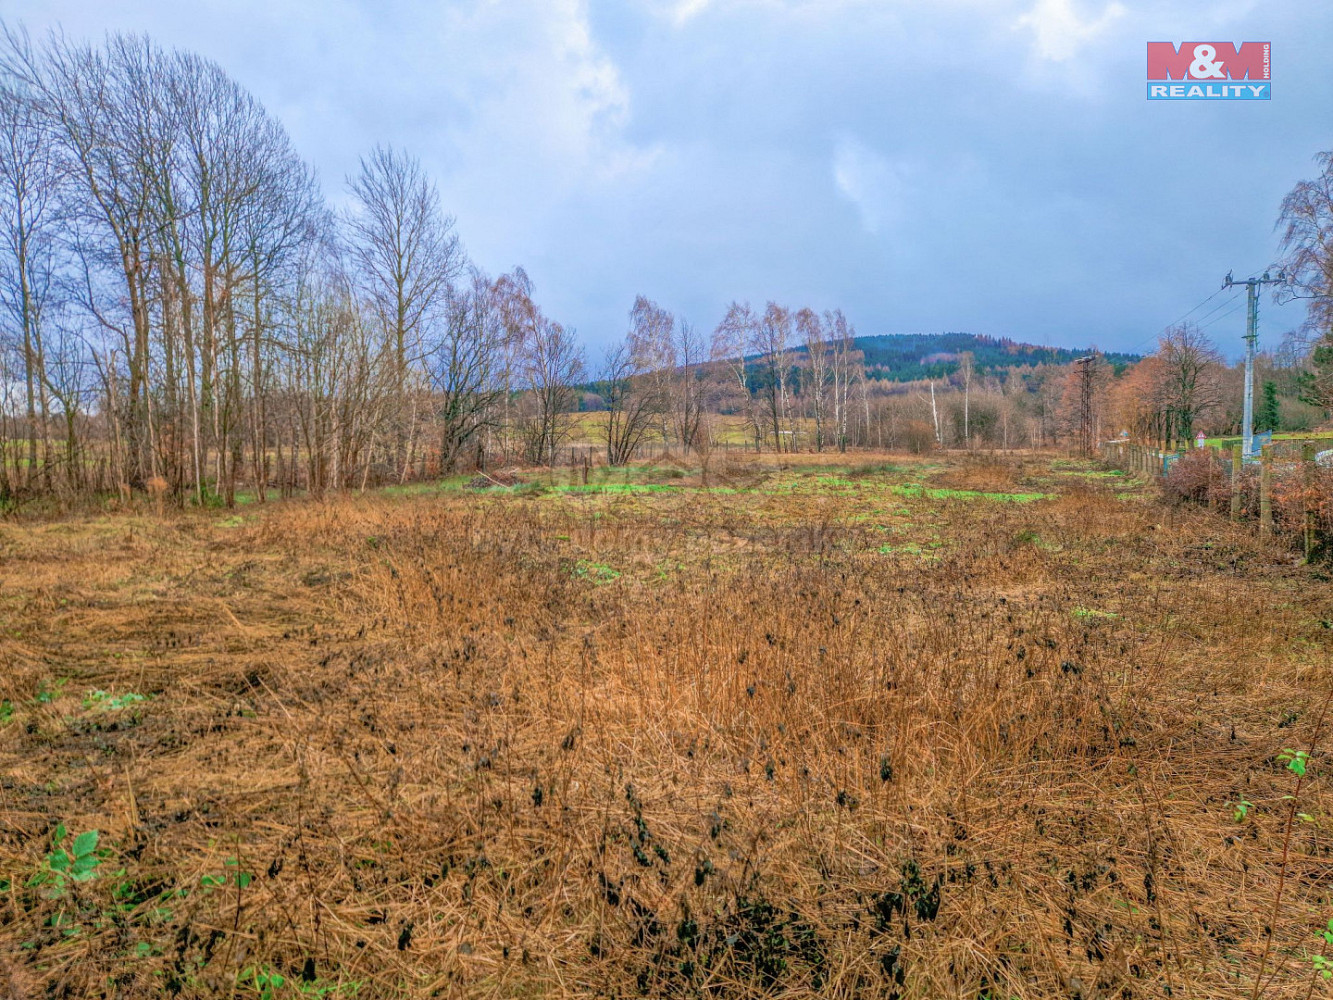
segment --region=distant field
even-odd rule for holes
[[[718,445],[726,447],[753,447],[753,428],[748,418],[737,414],[710,414],[708,419],[713,441]],[[592,446],[605,449],[605,429],[608,415],[605,411],[574,414],[568,443],[577,446]],[[789,421],[789,425],[794,429],[804,443],[801,450],[808,450],[807,445],[814,440],[816,428],[813,419],[802,418]],[[649,428],[643,439],[645,445],[658,445],[664,440],[658,428]],[[772,448],[771,436],[765,440],[765,448]]]
[[[1323,430],[1321,431],[1297,432],[1279,432],[1272,435],[1274,440],[1284,440],[1297,441],[1333,439],[1333,430]],[[1227,437],[1214,437],[1205,439],[1205,446],[1212,447],[1230,448],[1234,445],[1242,443],[1242,437],[1238,435]]]
[[[689,463],[524,473],[491,489],[465,478],[377,493],[166,516],[128,514],[0,525],[0,987],[18,996],[453,997],[574,996],[1176,997],[1249,996],[1262,969],[1266,997],[1324,995],[1312,960],[1332,911],[1326,703],[1333,603],[1326,576],[1205,511],[1164,507],[1142,483],[1090,464],[1042,456],[910,458],[899,455],[737,456],[702,471]]]

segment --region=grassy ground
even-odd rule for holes
[[[1291,432],[1279,432],[1272,435],[1273,441],[1320,441],[1333,439],[1333,431],[1325,430],[1321,431]],[[1237,435],[1228,437],[1212,437],[1205,440],[1205,447],[1213,447],[1230,448],[1234,445],[1242,443],[1242,437]]]
[[[156,518],[131,514],[0,527],[0,995],[35,996],[572,996],[1197,997],[1324,995],[1311,960],[1332,910],[1326,704],[1333,609],[1325,576],[1204,512],[1163,508],[1139,483],[1088,465],[1036,456],[997,459],[808,456],[700,470],[675,466],[544,477],[506,489],[433,488]]]

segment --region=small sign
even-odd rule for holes
[[[1271,42],[1245,42],[1238,44],[1219,41],[1215,42],[1147,42],[1147,87],[1149,100],[1271,100]]]

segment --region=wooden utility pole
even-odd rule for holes
[[[1260,536],[1264,538],[1271,537],[1273,527],[1271,505],[1271,446],[1265,444],[1261,449],[1260,462],[1261,466],[1260,483]]]
[[[1315,535],[1315,515],[1312,503],[1312,492],[1314,485],[1315,455],[1313,442],[1305,441],[1302,446],[1303,498],[1304,522],[1304,546],[1305,562],[1309,562],[1313,552]]]
[[[1243,464],[1242,451],[1242,445],[1238,443],[1232,446],[1231,492],[1230,503],[1230,515],[1232,521],[1239,521],[1241,512],[1241,480]]]

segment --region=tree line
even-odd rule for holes
[[[372,149],[346,181],[346,209],[334,210],[279,121],[215,63],[137,35],[112,35],[97,45],[54,34],[37,44],[21,30],[4,27],[0,55],[0,501],[149,491],[181,502],[233,504],[241,490],[266,497],[404,482],[502,462],[558,463],[591,434],[602,461],[623,465],[650,441],[705,457],[720,441],[779,452],[852,448],[1041,447],[1068,441],[1082,419],[1082,388],[1065,358],[1001,367],[966,350],[934,358],[916,382],[883,380],[879,367],[843,312],[733,302],[707,333],[641,295],[632,305],[624,335],[591,364],[575,331],[545,314],[522,267],[494,277],[471,261],[430,177],[412,155],[384,145]],[[1202,428],[1227,430],[1239,425],[1237,377],[1198,326],[1167,330],[1154,353],[1133,365],[1098,355],[1091,368],[1096,436],[1121,433],[1170,445]],[[1333,160],[1323,155],[1320,176],[1297,187],[1282,206],[1288,295],[1309,301],[1309,323],[1284,351],[1264,359],[1261,414],[1272,422],[1316,422],[1333,404],[1333,263]]]
[[[54,35],[38,46],[20,30],[5,29],[0,63],[0,280],[0,491],[6,498],[48,492],[66,495],[146,489],[186,499],[232,503],[241,484],[263,500],[270,491],[323,490],[405,479],[455,467],[490,447],[541,461],[552,453],[569,392],[584,372],[574,333],[542,313],[521,268],[494,279],[469,261],[435,187],[414,158],[386,146],[371,150],[347,184],[350,208],[334,212],[280,123],[218,66],[191,53],[164,49],[145,36],[113,35],[98,46]]]
[[[241,488],[263,502],[270,492],[323,491],[420,478],[499,461],[556,462],[570,437],[574,413],[587,403],[609,411],[602,434],[607,462],[627,462],[647,434],[701,452],[714,440],[709,415],[728,409],[746,415],[756,447],[793,448],[797,401],[811,400],[817,447],[847,447],[857,387],[865,399],[864,373],[843,314],[735,305],[710,337],[643,297],[634,303],[626,336],[591,370],[575,332],[543,313],[522,268],[493,278],[469,260],[435,186],[416,159],[387,145],[373,149],[347,181],[348,209],[334,211],[279,121],[216,64],[137,35],[116,34],[95,45],[55,34],[40,43],[6,27],[0,65],[0,499],[147,491],[197,503],[234,503]],[[791,371],[791,348],[799,341],[808,363],[798,381]]]

